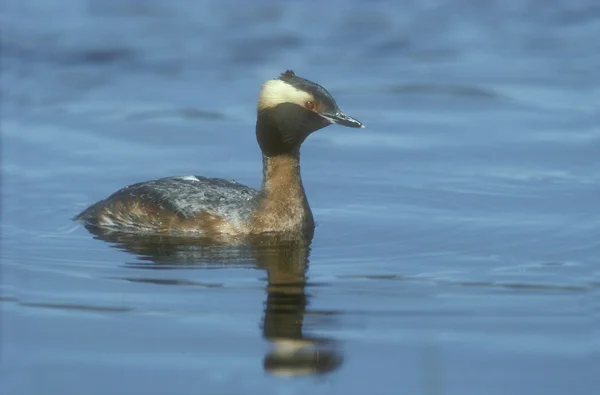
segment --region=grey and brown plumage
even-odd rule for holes
[[[314,226],[313,216],[305,193],[300,172],[299,153],[301,144],[312,133],[334,123],[350,127],[363,127],[362,123],[342,113],[334,99],[326,89],[313,82],[297,76],[289,69],[277,78],[264,82],[259,94],[257,109],[256,136],[263,155],[263,181],[260,189],[254,189],[228,180],[198,176],[184,176],[170,177],[138,183],[124,188],[91,206],[74,218],[88,225],[118,232],[199,236],[224,235],[239,236],[269,233],[288,233],[301,232]]]

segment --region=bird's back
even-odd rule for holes
[[[218,178],[210,178],[199,176],[180,176],[164,178],[133,184],[122,189],[86,209],[74,218],[89,224],[115,228],[120,230],[141,231],[151,231],[168,228],[174,233],[187,232],[176,227],[195,226],[198,233],[205,233],[201,228],[208,218],[213,220],[226,221],[234,227],[248,220],[257,204],[258,191],[236,182]]]

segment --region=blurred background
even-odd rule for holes
[[[600,195],[600,4],[594,0],[231,1],[189,0],[1,0],[0,5],[1,166],[0,391],[4,394],[394,394],[593,394],[599,383]],[[254,132],[256,101],[260,84],[288,69],[329,89],[342,110],[366,124],[366,129],[327,128],[312,135],[302,148],[302,174],[318,227],[310,248],[234,248],[171,244],[159,240],[105,239],[70,221],[73,215],[127,184],[166,176],[191,174],[232,179],[254,187],[261,186],[261,159]]]

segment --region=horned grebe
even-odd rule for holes
[[[261,189],[257,190],[228,180],[198,176],[175,176],[133,184],[92,205],[74,218],[91,226],[122,232],[152,234],[199,236],[224,235],[240,236],[273,233],[292,233],[301,232],[314,227],[313,216],[306,197],[301,178],[299,160],[300,146],[310,134],[333,123],[344,126],[358,128],[364,127],[361,122],[341,112],[332,96],[320,85],[295,75],[293,71],[288,70],[275,79],[265,82],[260,91],[257,110],[256,135],[263,157],[263,179]]]

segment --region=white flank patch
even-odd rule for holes
[[[188,176],[184,176],[178,177],[183,180],[194,181],[199,181],[197,177],[189,175]]]
[[[267,81],[262,87],[259,95],[258,106],[258,111],[271,108],[283,103],[294,103],[303,106],[308,101],[315,101],[312,95],[306,92],[299,90],[293,86],[281,80],[276,79]]]

